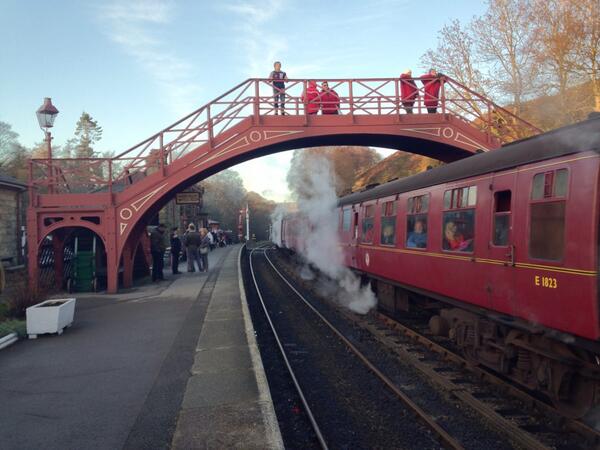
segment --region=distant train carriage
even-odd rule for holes
[[[430,324],[432,332],[452,337],[467,356],[513,378],[526,386],[546,393],[567,415],[580,416],[600,401],[600,324],[598,287],[600,120],[596,118],[521,141],[416,175],[343,197],[339,201],[339,237],[346,265],[371,279],[378,296],[380,308],[391,314],[399,314],[424,297],[434,312]],[[301,251],[303,243],[294,236],[302,219],[295,217],[286,223],[285,245]]]

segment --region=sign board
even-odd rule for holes
[[[181,193],[177,193],[176,196],[176,204],[196,204],[200,203],[201,199],[200,193],[198,192],[183,192]]]

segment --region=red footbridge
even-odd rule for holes
[[[136,145],[111,158],[59,158],[30,160],[29,173],[30,203],[27,214],[29,277],[35,286],[40,274],[40,250],[50,242],[53,249],[54,283],[60,287],[64,280],[65,243],[74,230],[84,228],[94,233],[104,256],[107,291],[113,294],[120,287],[132,286],[135,253],[141,251],[148,221],[177,193],[213,174],[244,161],[284,150],[329,145],[359,145],[383,147],[411,152],[449,163],[482,151],[494,151],[507,142],[539,133],[539,129],[486,98],[444,75],[436,113],[429,113],[423,102],[424,88],[420,87],[411,115],[404,109],[400,95],[401,79],[326,79],[330,88],[334,89],[340,98],[339,115],[308,115],[303,97],[308,80],[288,80],[285,90],[285,115],[276,115],[271,81],[267,79],[248,79],[207,104]]]

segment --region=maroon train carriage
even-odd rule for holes
[[[380,308],[393,316],[418,306],[432,309],[431,330],[438,335],[450,336],[468,357],[512,378],[527,387],[545,393],[565,414],[580,417],[600,401],[600,327],[598,287],[600,119],[590,119],[425,172],[343,197],[339,201],[339,238],[346,264],[370,280],[378,296]],[[304,219],[293,215],[282,222],[283,246],[301,251],[304,244],[295,236]]]

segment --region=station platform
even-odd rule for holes
[[[210,301],[197,345],[192,374],[188,381],[171,449],[210,448],[242,448],[247,449],[284,448],[256,341],[244,291],[239,263],[240,251],[232,251],[226,256],[214,283],[210,279],[204,287],[210,297]]]
[[[167,281],[130,290],[119,295],[78,295],[74,324],[62,336],[42,335],[36,340],[23,340],[0,352],[0,445],[1,449],[128,448],[284,448],[245,300],[239,265],[240,245],[217,249],[209,254],[209,273],[185,273],[185,264],[181,265],[182,274],[174,277],[166,270]]]

